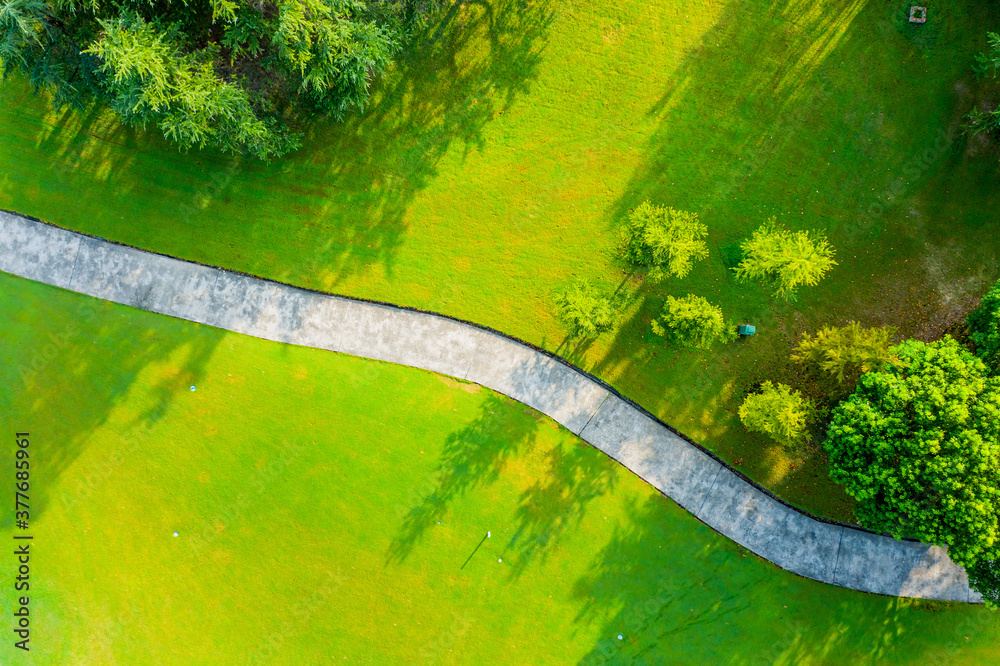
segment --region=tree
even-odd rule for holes
[[[735,269],[737,277],[741,279],[766,279],[773,282],[776,296],[791,300],[796,299],[796,290],[800,285],[814,286],[835,265],[834,250],[824,237],[811,235],[806,231],[793,232],[777,224],[773,217],[755,231],[751,238],[741,244],[743,255],[741,262]]]
[[[738,411],[742,423],[747,430],[763,433],[784,446],[791,448],[802,442],[806,436],[808,427],[815,418],[817,411],[814,404],[800,393],[783,384],[775,384],[766,380],[761,386],[761,391],[747,396]]]
[[[982,361],[966,351],[949,336],[930,344],[909,339],[893,349],[901,365],[863,374],[853,395],[834,409],[824,446],[830,457],[830,477],[846,486],[846,491],[858,501],[855,513],[864,526],[899,537],[914,537],[931,544],[948,546],[951,559],[962,567],[998,557],[998,510],[1000,506],[1000,379],[989,376]]]
[[[1000,71],[1000,35],[992,32],[987,33],[988,50],[975,56],[975,63],[972,68],[974,73],[979,77],[986,77],[995,79]],[[995,133],[1000,130],[1000,108],[986,110],[976,107],[966,115],[963,130],[968,134]]]
[[[297,147],[306,122],[319,116],[343,117],[349,110],[365,106],[371,81],[389,66],[408,28],[416,22],[424,6],[417,0],[276,0],[270,3],[238,3],[233,0],[196,0],[153,3],[64,0],[0,0],[0,56],[5,76],[17,71],[24,73],[35,87],[52,92],[56,106],[106,104],[128,123],[137,126],[153,125],[182,148],[207,145],[264,158],[280,155]]]
[[[793,353],[792,360],[817,367],[822,371],[834,377],[842,384],[850,380],[854,382],[859,374],[882,368],[884,364],[899,363],[890,350],[891,341],[896,332],[893,327],[864,328],[857,322],[853,321],[842,327],[824,327],[814,336],[806,333]]]
[[[656,278],[673,276],[682,278],[689,274],[695,261],[708,257],[708,249],[704,239],[708,235],[707,227],[699,221],[697,214],[652,204],[647,200],[631,212],[621,235],[621,255],[630,266],[650,269],[650,276]]]
[[[975,63],[972,70],[979,76],[987,76],[995,78],[1000,71],[1000,35],[994,32],[987,32],[988,51],[975,55]]]
[[[558,317],[569,330],[569,338],[597,336],[601,333],[612,329],[616,319],[616,304],[612,297],[599,291],[585,280],[573,284],[556,295],[556,302]]]
[[[994,372],[1000,371],[1000,281],[983,297],[979,306],[968,315],[967,322],[971,339],[975,345],[977,353]]]
[[[721,308],[713,305],[703,298],[692,294],[681,298],[668,296],[658,319],[653,319],[652,326],[654,332],[681,345],[709,349],[714,342],[734,339],[736,334],[732,327],[725,322]]]

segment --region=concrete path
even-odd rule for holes
[[[634,472],[715,530],[786,570],[834,585],[887,595],[969,602],[982,601],[969,587],[965,571],[951,562],[944,549],[915,542],[901,542],[847,526],[821,521],[783,504],[591,376],[561,360],[489,330],[438,315],[326,295],[158,255],[70,232],[16,215],[0,212],[0,270],[5,272],[91,296],[261,338],[322,349],[425,369],[481,384],[541,411]]]

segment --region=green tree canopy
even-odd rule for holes
[[[842,327],[824,327],[814,336],[805,334],[791,357],[795,361],[816,367],[835,378],[841,383],[855,380],[860,374],[881,368],[883,364],[898,362],[890,350],[892,338],[896,333],[893,327],[865,328],[853,321]]]
[[[680,298],[668,296],[658,319],[653,319],[652,328],[655,333],[681,345],[708,349],[717,341],[732,340],[736,335],[731,326],[725,322],[721,308],[712,304],[705,299],[694,295],[688,295]]]
[[[941,341],[927,344],[912,339],[893,348],[902,364],[863,375],[853,395],[835,408],[824,446],[830,455],[831,478],[841,483],[858,502],[855,512],[864,526],[900,537],[914,537],[931,544],[948,546],[951,559],[964,567],[998,556],[998,510],[1000,506],[1000,379],[989,376],[983,363],[948,337]]]
[[[697,214],[652,204],[647,200],[632,211],[621,235],[621,255],[632,267],[649,268],[651,277],[685,277],[691,270],[695,261],[708,257],[708,249],[704,239],[708,235],[707,227],[699,221]]]
[[[735,269],[737,277],[741,279],[765,279],[774,283],[775,295],[793,301],[800,285],[815,286],[835,264],[834,251],[825,238],[811,235],[807,230],[794,232],[777,224],[773,217],[755,231],[751,238],[741,244],[743,255],[741,262]]]
[[[747,430],[763,433],[783,445],[790,448],[802,443],[805,438],[809,426],[816,416],[815,404],[799,392],[786,385],[764,381],[759,392],[747,396],[738,411],[742,423]]]
[[[388,67],[407,29],[420,16],[419,0],[276,0],[270,3],[238,3],[231,0],[160,0],[153,2],[90,0],[0,0],[0,57],[5,75],[21,70],[36,87],[51,91],[57,106],[68,104],[81,107],[93,102],[108,104],[124,121],[137,126],[154,125],[182,148],[211,145],[231,152],[245,152],[263,158],[282,154],[297,147],[304,122],[319,116],[341,117],[350,109],[364,107],[372,79]]]
[[[570,338],[595,336],[612,329],[616,320],[616,304],[613,298],[584,280],[575,283],[556,294],[556,302],[558,317],[568,329]]]
[[[977,353],[995,373],[1000,371],[1000,281],[983,297],[979,306],[969,314],[967,321],[971,339],[975,345]]]

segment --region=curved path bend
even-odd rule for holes
[[[0,210],[0,271],[98,298],[265,339],[318,348],[425,369],[483,385],[546,414],[638,475],[712,528],[782,568],[808,578],[848,588],[887,595],[967,602],[982,601],[969,587],[965,571],[951,562],[944,549],[910,541],[900,541],[842,524],[823,521],[784,504],[598,380],[558,358],[493,331],[439,315],[319,293],[143,251],[66,230]]]

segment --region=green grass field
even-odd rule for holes
[[[893,599],[844,590],[786,574],[721,537],[609,459],[537,413],[485,389],[416,370],[263,341],[118,306],[0,274],[0,422],[6,435],[0,484],[12,488],[13,432],[31,433],[31,653],[16,656],[9,631],[0,649],[2,663],[68,664],[323,663],[652,663],[805,664],[912,663],[983,664],[995,659],[1000,617],[978,606]],[[11,544],[11,514],[3,512],[0,539]],[[11,585],[3,585],[4,609],[14,608]],[[12,556],[4,551],[0,565],[8,576]]]
[[[0,86],[0,206],[148,249],[311,287],[434,310],[485,324],[570,357],[781,496],[816,513],[850,521],[850,500],[826,476],[826,461],[817,448],[794,456],[743,430],[734,414],[743,396],[763,379],[784,380],[820,397],[824,391],[786,360],[800,333],[855,318],[869,325],[895,324],[903,335],[932,339],[955,323],[999,274],[997,152],[990,142],[966,140],[957,130],[963,113],[990,95],[969,73],[973,54],[984,47],[986,30],[1000,28],[1000,9],[995,3],[949,0],[934,5],[927,26],[910,26],[903,17],[909,1],[801,0],[584,3],[571,0],[498,0],[453,5],[377,87],[370,109],[343,125],[319,125],[299,153],[267,166],[205,152],[178,153],[151,134],[126,130],[102,112],[57,112],[16,79]],[[616,229],[630,207],[645,199],[699,212],[710,229],[711,255],[684,281],[640,284],[611,259]],[[741,238],[772,214],[790,226],[825,231],[838,251],[839,268],[794,304],[775,301],[760,284],[736,284],[731,272]],[[668,293],[705,295],[735,320],[757,325],[756,339],[710,352],[665,348],[648,327]],[[616,332],[581,346],[568,347],[552,311],[552,292],[579,276],[627,292],[631,306]]]

